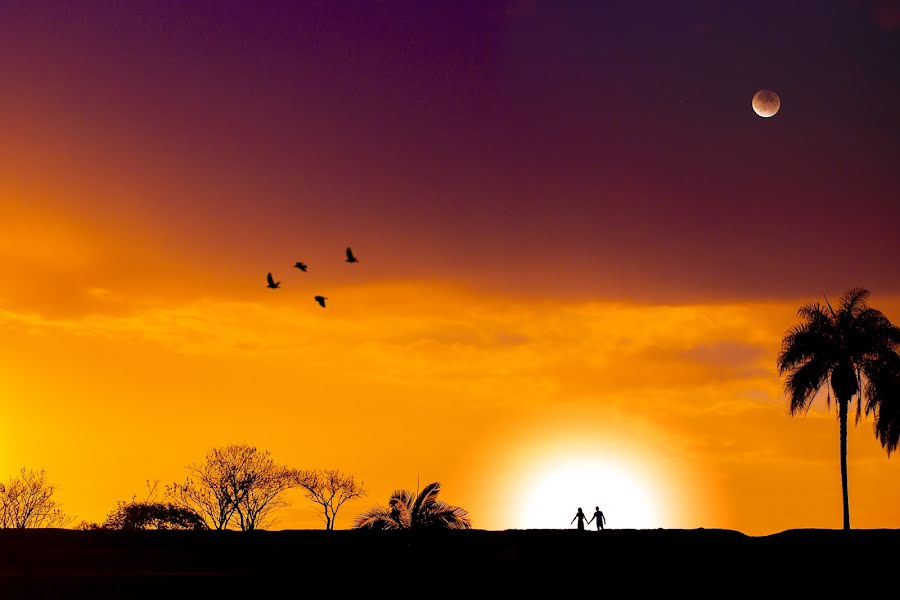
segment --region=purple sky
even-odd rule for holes
[[[899,293],[900,235],[900,4],[879,2],[558,2],[83,2],[67,4],[29,1],[0,4],[0,134],[4,174],[28,185],[49,179],[72,193],[42,200],[43,215],[77,215],[105,234],[140,238],[178,262],[241,278],[280,257],[309,256],[351,243],[372,265],[365,277],[459,281],[523,294],[670,300],[804,296],[861,285],[880,293]],[[783,109],[772,119],[758,118],[750,109],[750,98],[761,87],[779,92]]]

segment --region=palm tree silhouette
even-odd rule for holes
[[[450,505],[436,498],[442,488],[438,481],[427,485],[416,495],[407,490],[395,490],[389,499],[388,507],[376,506],[357,517],[353,524],[353,528],[384,530],[431,528],[436,529],[471,529],[471,521],[466,510],[460,507]]]
[[[828,404],[833,389],[839,411],[840,433],[840,450],[844,530],[850,528],[849,502],[847,476],[847,429],[848,407],[854,395],[861,395],[865,376],[868,399],[867,412],[878,409],[877,403],[891,393],[886,384],[888,380],[882,373],[884,365],[893,364],[897,359],[897,349],[900,344],[900,331],[879,311],[869,307],[866,302],[869,296],[868,290],[858,288],[845,292],[836,311],[826,299],[825,307],[817,302],[802,306],[797,313],[803,322],[785,333],[777,360],[780,375],[786,374],[785,391],[790,397],[790,415],[807,410],[823,385],[828,386]],[[857,423],[860,416],[861,404],[857,396]]]

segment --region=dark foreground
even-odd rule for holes
[[[758,538],[724,530],[610,530],[602,532],[552,531],[467,531],[422,533],[345,531],[223,532],[128,532],[49,530],[0,530],[0,598],[37,597],[110,598],[158,597],[167,598],[365,597],[402,596],[506,597],[517,592],[528,599],[545,590],[548,597],[643,597],[650,593],[685,592],[702,596],[743,597],[752,592],[779,597],[786,592],[882,589],[895,594],[900,586],[900,530],[851,531],[799,530]]]

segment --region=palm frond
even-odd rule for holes
[[[849,290],[842,296],[839,311],[853,318],[857,317],[859,313],[867,308],[866,302],[870,296],[870,292],[863,288],[854,288]]]
[[[889,456],[900,444],[900,375],[895,375],[892,380],[884,380],[880,383],[876,396],[878,400],[874,426],[876,435],[880,443],[887,451]]]
[[[858,314],[856,318],[849,322],[845,332],[845,345],[848,355],[858,361],[867,356],[882,354],[895,349],[900,343],[900,329],[894,326],[886,316],[876,309],[867,308]]]
[[[827,384],[827,379],[832,367],[826,359],[814,357],[807,362],[791,371],[785,382],[785,392],[790,396],[790,414],[794,415],[807,408],[823,384]]]
[[[777,364],[780,374],[790,371],[810,360],[814,357],[833,357],[835,353],[834,327],[827,315],[823,313],[812,311],[811,316],[805,322],[790,329],[785,335],[782,342],[782,348],[777,358]]]
[[[472,527],[470,518],[466,510],[457,506],[452,506],[442,501],[437,501],[432,504],[429,516],[430,526],[448,529],[469,529]]]
[[[397,523],[399,528],[407,528],[412,525],[413,517],[412,500],[413,502],[413,494],[407,490],[400,489],[393,492],[388,503],[392,517]]]
[[[436,500],[441,490],[441,486],[440,482],[433,482],[428,484],[421,490],[416,498],[412,513],[417,514],[426,509],[430,504]]]
[[[411,507],[414,501],[414,497],[413,493],[408,490],[402,489],[397,489],[392,492],[390,499],[392,501],[396,501],[401,502],[407,506]]]
[[[886,450],[889,456],[897,449],[900,444],[900,402],[894,401],[882,404],[876,416],[875,423],[875,431],[880,443]]]
[[[392,517],[390,510],[380,506],[376,506],[371,509],[359,515],[353,522],[352,527],[358,529],[389,530],[400,528]]]
[[[890,396],[894,377],[900,376],[900,354],[892,352],[863,362],[861,367],[866,379],[866,394],[867,398],[866,407],[867,414],[876,411],[879,404]]]
[[[866,413],[875,413],[875,433],[880,443],[887,451],[889,455],[900,446],[900,355],[895,353],[884,357],[877,361],[871,361],[864,365],[867,380],[866,389],[867,402],[866,407]]]
[[[803,306],[798,309],[797,313],[799,317],[808,322],[823,321],[830,321],[831,317],[830,315],[831,311],[830,304],[828,312],[822,305],[817,302],[813,302]]]

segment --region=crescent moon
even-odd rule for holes
[[[754,111],[758,116],[766,118],[772,117],[779,111],[781,104],[780,98],[776,92],[769,90],[759,90],[753,97],[751,105]]]

